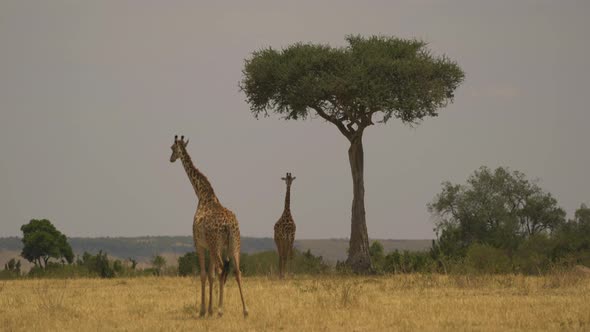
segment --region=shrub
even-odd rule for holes
[[[54,278],[58,279],[71,278],[94,277],[97,275],[89,271],[86,267],[73,264],[66,265],[57,263],[49,263],[45,269],[39,266],[35,266],[30,269],[26,276],[30,278]]]
[[[241,256],[240,269],[245,276],[258,275],[273,275],[278,269],[278,254],[274,251],[266,251],[253,254],[242,254]],[[300,274],[318,274],[327,272],[329,270],[329,266],[323,259],[323,257],[313,255],[309,250],[303,253],[302,253],[295,249],[294,252],[293,259],[288,261],[287,270],[289,273]]]
[[[245,253],[241,254],[240,263],[240,269],[244,276],[261,275],[267,275],[274,274],[278,267],[278,254],[274,251],[265,251],[260,253],[249,254]]]
[[[513,255],[513,262],[516,272],[519,272],[527,274],[540,274],[549,270],[551,266],[551,254],[555,243],[544,234],[540,234],[530,237],[521,244]]]
[[[383,266],[383,271],[387,273],[405,273],[428,272],[432,272],[437,270],[437,264],[429,252],[413,252],[405,251],[401,253],[397,250],[390,253],[385,256]]]
[[[83,252],[82,261],[78,260],[77,264],[86,267],[90,274],[94,274],[102,278],[113,278],[115,275],[115,271],[107,256],[108,255],[101,250],[96,255],[92,255],[87,252]]]
[[[161,275],[162,273],[163,268],[166,266],[166,262],[165,258],[159,255],[157,255],[152,258],[151,263],[156,272],[156,275]]]
[[[198,257],[195,252],[189,252],[184,255],[178,258],[178,274],[181,276],[192,276],[196,275],[199,271]]]
[[[468,248],[465,260],[465,265],[467,272],[490,273],[507,273],[512,271],[512,267],[510,259],[505,251],[485,244],[475,243]]]
[[[11,279],[18,278],[21,274],[21,261],[16,259],[12,258],[5,264],[4,269],[3,271],[0,271],[0,279]]]
[[[373,266],[376,272],[380,273],[384,271],[384,265],[385,261],[384,248],[382,244],[378,241],[373,241],[370,246],[369,251],[369,252]]]
[[[329,265],[324,261],[322,256],[316,256],[311,253],[309,249],[306,252],[302,253],[296,250],[292,264],[292,273],[307,274],[319,274],[327,272],[329,269]]]

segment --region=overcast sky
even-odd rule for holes
[[[581,203],[590,203],[590,115],[586,101],[590,93],[589,1],[340,1],[202,1],[0,1],[0,236],[21,235],[20,226],[33,218],[48,218],[68,236],[190,235],[197,199],[180,163],[170,164],[169,159],[174,134],[182,134],[191,139],[188,149],[195,163],[208,177],[222,203],[237,214],[243,236],[272,236],[273,226],[283,210],[285,184],[279,179],[288,171],[297,177],[292,186],[292,208],[299,238],[340,238],[349,236],[352,185],[347,153],[348,143],[334,126],[319,119],[287,122],[273,117],[254,120],[238,86],[244,59],[257,49],[271,46],[277,49],[298,41],[343,45],[346,34],[378,34],[424,39],[436,54],[445,54],[457,61],[467,75],[452,104],[414,129],[395,121],[369,128],[364,135],[367,222],[370,237],[405,239],[434,238],[433,223],[425,205],[440,191],[443,180],[461,183],[479,166],[507,166],[541,180],[540,185],[555,196],[570,216]]]

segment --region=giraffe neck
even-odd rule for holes
[[[180,147],[180,158],[183,164],[184,168],[191,183],[199,200],[199,203],[203,202],[212,201],[218,201],[218,200],[211,185],[206,176],[195,167],[192,161],[190,156],[184,147]]]
[[[285,204],[284,211],[286,212],[290,212],[290,185],[287,185],[287,187],[285,199]]]

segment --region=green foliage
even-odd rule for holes
[[[242,254],[240,260],[240,269],[245,276],[262,275],[272,275],[278,272],[278,254],[274,251],[266,251],[253,254]],[[329,269],[329,265],[325,263],[322,257],[313,255],[309,250],[303,253],[299,252],[298,250],[294,250],[293,259],[288,262],[287,269],[288,273],[301,274],[318,274],[327,272]]]
[[[50,258],[59,259],[72,263],[74,257],[72,249],[67,240],[66,236],[56,229],[49,220],[45,219],[38,220],[32,219],[29,223],[22,226],[23,237],[22,241],[24,245],[21,254],[22,257],[40,267],[46,267]]]
[[[530,237],[521,243],[517,250],[512,257],[515,271],[527,274],[542,274],[550,269],[552,262],[552,256],[555,246],[555,241],[545,234],[538,234]]]
[[[82,259],[78,264],[87,268],[89,272],[98,276],[102,278],[111,278],[115,277],[115,271],[112,264],[108,258],[107,254],[101,250],[96,255],[92,255],[88,252],[84,252]]]
[[[178,274],[181,276],[192,276],[196,275],[199,270],[198,255],[194,252],[190,252],[178,258]]]
[[[12,258],[5,264],[4,269],[5,271],[9,271],[18,274],[16,275],[20,275],[21,269],[21,261],[16,259]]]
[[[463,80],[464,74],[458,65],[445,56],[437,57],[433,56],[423,41],[381,36],[364,37],[351,35],[346,37],[348,45],[344,47],[333,47],[326,45],[296,43],[279,51],[269,48],[257,51],[246,61],[240,86],[255,117],[273,112],[285,119],[304,119],[316,115],[333,124],[350,141],[349,158],[354,183],[351,237],[351,248],[347,262],[355,272],[366,273],[371,269],[370,255],[367,251],[367,234],[364,210],[363,156],[362,139],[364,130],[376,122],[385,123],[394,116],[405,123],[416,124],[426,117],[438,115],[438,110],[453,100],[455,90]]]
[[[468,247],[474,243],[487,244],[494,247],[506,249],[513,253],[524,239],[539,234],[547,234],[559,228],[565,221],[565,211],[558,206],[556,201],[550,193],[546,193],[534,182],[527,180],[524,174],[517,171],[511,172],[507,169],[500,167],[493,171],[485,167],[480,167],[467,181],[467,185],[454,185],[448,182],[443,183],[443,189],[428,206],[429,210],[436,218],[436,228],[439,235],[437,249],[448,255],[465,255]]]
[[[584,264],[590,266],[590,259],[586,258],[590,255],[590,209],[583,203],[580,208],[576,210],[574,219],[563,224],[555,233],[553,237],[555,240],[555,246],[553,255],[555,259],[566,259],[577,264]]]
[[[26,277],[31,278],[53,278],[57,279],[76,278],[96,277],[97,275],[95,273],[91,273],[86,267],[75,264],[71,264],[67,265],[51,262],[50,261],[46,268],[42,268],[38,266],[32,267],[27,274]]]
[[[385,256],[383,267],[383,271],[387,273],[393,273],[397,274],[402,273],[431,272],[435,272],[438,266],[432,256],[427,252],[414,252],[404,251],[401,253],[397,250],[390,253]]]
[[[329,269],[329,265],[324,261],[322,256],[317,256],[313,255],[309,249],[307,251],[302,253],[297,250],[294,251],[294,255],[293,259],[291,263],[291,267],[290,272],[298,274],[317,274],[326,273]]]
[[[198,254],[194,252],[189,252],[184,255],[178,258],[178,274],[181,276],[193,276],[199,273],[200,271],[199,261]],[[208,267],[210,259],[209,256],[208,251],[206,251],[205,256],[205,266]]]
[[[252,254],[242,253],[240,257],[240,270],[244,276],[265,275],[272,275],[278,272],[278,254],[274,251],[265,251]],[[302,253],[295,249],[293,259],[289,261],[288,270],[290,273],[301,274],[317,274],[329,271],[329,265],[323,261],[323,257],[314,255],[309,251]],[[198,260],[198,256],[195,252],[190,252],[178,258],[178,274],[182,276],[187,276],[196,275],[199,271]],[[205,259],[207,268],[209,263],[209,255],[205,255]]]
[[[382,244],[378,241],[373,241],[370,247],[369,248],[369,252],[371,259],[374,268],[377,273],[380,273],[384,271],[385,256],[384,252],[384,248]]]
[[[263,275],[269,275],[274,274],[278,272],[278,254],[274,251],[266,251],[252,254],[242,253],[240,256],[240,269],[244,276]]]
[[[588,208],[585,204],[581,204],[580,209],[576,210],[575,215],[574,222],[585,228],[590,228],[590,208]]]
[[[348,45],[344,47],[332,47],[327,45],[296,43],[279,51],[269,48],[254,52],[251,58],[246,60],[240,85],[255,116],[264,115],[270,110],[287,119],[308,118],[314,110],[319,116],[339,126],[340,131],[350,129],[348,125],[366,126],[372,124],[371,117],[374,113],[381,113],[381,121],[385,122],[394,116],[405,122],[414,123],[428,116],[436,116],[438,108],[444,107],[454,96],[454,91],[464,79],[464,73],[456,64],[445,56],[439,57],[433,56],[423,41],[381,36],[364,37],[351,35],[346,37]]]
[[[131,265],[131,269],[134,270],[136,269],[137,264],[137,260],[136,260],[133,258],[128,258],[128,262],[129,261]]]
[[[4,269],[3,271],[0,271],[0,280],[3,279],[11,279],[18,278],[21,274],[21,261],[16,259],[12,258],[5,264]]]
[[[123,262],[122,264],[121,260],[116,260],[114,261],[113,262],[113,270],[115,274],[116,275],[120,275],[123,273],[124,269]]]
[[[576,212],[573,220],[565,221],[565,211],[558,206],[555,198],[549,193],[544,192],[535,181],[530,181],[521,173],[517,171],[512,172],[502,167],[492,171],[483,166],[469,178],[466,185],[454,185],[449,182],[443,183],[443,190],[428,207],[431,213],[437,218],[436,222],[438,239],[434,244],[431,253],[441,263],[449,259],[453,261],[449,266],[452,270],[492,273],[503,273],[512,272],[528,274],[540,274],[550,271],[558,266],[571,266],[577,264],[590,264],[590,210],[583,204]]]
[[[510,259],[505,250],[487,245],[486,244],[474,243],[468,248],[465,260],[465,266],[467,272],[490,273],[507,273],[513,270],[512,269]]]
[[[159,255],[157,255],[152,258],[151,263],[156,273],[157,276],[161,275],[162,271],[166,264],[166,262],[165,258]]]

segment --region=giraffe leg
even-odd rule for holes
[[[206,282],[206,278],[205,255],[205,249],[202,247],[198,247],[198,255],[200,271],[201,287],[201,303],[199,315],[202,316],[200,317],[204,316],[206,311],[205,306],[205,300]]]
[[[281,249],[279,253],[280,257],[279,275],[280,279],[283,279],[284,277],[285,260],[284,251],[281,245]]]
[[[277,249],[278,263],[278,267],[279,279],[280,277],[282,261],[281,249],[280,242],[275,233],[275,242]]]
[[[285,238],[281,242],[281,248],[282,246],[281,254],[282,258],[281,277],[283,280],[285,277],[285,273],[287,265],[288,259],[288,249],[287,247],[288,243]]]
[[[209,304],[208,311],[209,315],[213,315],[213,285],[214,281],[213,274],[216,269],[215,257],[213,251],[210,247],[210,264],[208,273],[209,287]]]
[[[282,261],[281,273],[280,278],[283,279],[285,278],[285,273],[286,259],[283,254]]]
[[[216,269],[218,280],[219,278],[219,297],[218,314],[220,317],[223,316],[223,297],[225,280],[224,279],[224,273],[228,273],[224,271],[220,268],[223,266],[223,262],[221,256],[221,250],[219,250],[216,256],[216,263],[217,269]]]
[[[288,270],[291,270],[292,267],[292,263],[294,256],[293,247],[294,237],[293,239],[292,237],[288,239],[287,246],[288,244],[287,253],[287,257],[288,259],[291,263],[289,266],[288,264]]]
[[[241,276],[241,272],[239,267],[240,265],[240,255],[239,250],[235,250],[233,254],[233,259],[234,263],[236,280],[238,284],[241,299],[243,306],[243,311],[244,317],[248,317],[248,311],[245,303],[242,289]]]
[[[282,276],[282,258],[281,251],[279,248],[278,253],[278,268],[279,278],[283,277]]]

